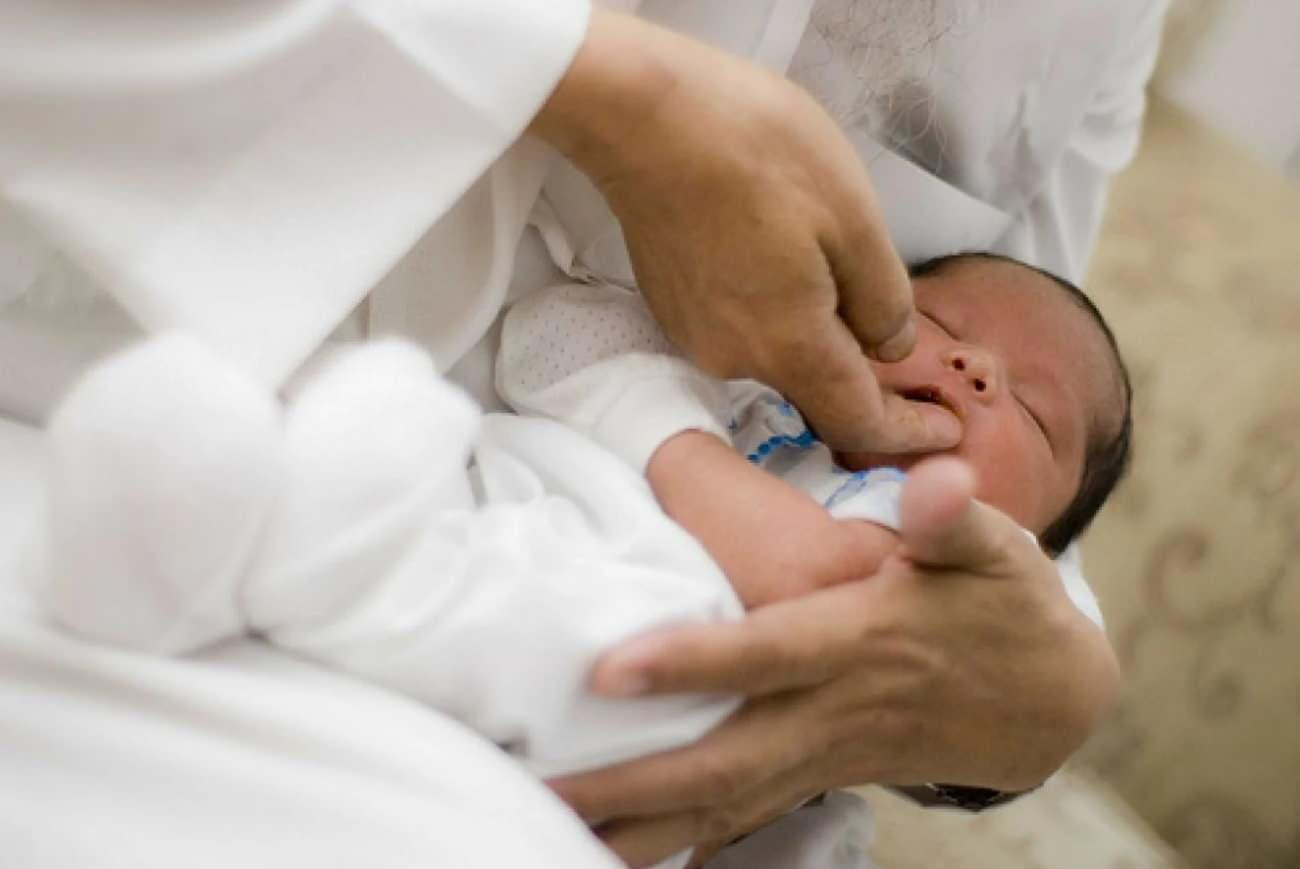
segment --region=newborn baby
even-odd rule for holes
[[[674,355],[635,293],[609,286],[568,285],[531,296],[507,317],[499,372],[504,393],[520,407],[564,420],[481,414],[415,347],[391,340],[348,347],[310,373],[285,398],[188,335],[158,334],[95,367],[68,396],[49,426],[49,505],[34,536],[29,580],[54,623],[84,639],[154,655],[189,655],[251,634],[292,653],[409,695],[501,746],[542,777],[590,769],[692,742],[733,712],[740,698],[696,695],[618,699],[593,695],[586,682],[597,657],[640,633],[683,622],[738,619],[746,607],[869,576],[893,550],[897,481],[922,456],[833,455],[781,398],[758,384],[716,381]],[[989,257],[963,257],[922,268],[915,285],[922,319],[917,349],[906,361],[876,369],[885,390],[927,413],[953,414],[965,432],[955,450],[978,474],[978,492],[1057,548],[1082,529],[1119,476],[1128,449],[1128,387],[1110,336],[1078,294],[1030,268]],[[1096,617],[1085,586],[1074,599]]]
[[[95,367],[68,396],[49,426],[49,506],[33,539],[30,580],[53,622],[85,639],[149,654],[188,655],[250,634],[303,657],[409,695],[500,745],[542,777],[589,769],[693,742],[736,709],[740,698],[692,695],[614,700],[587,691],[587,677],[598,656],[642,632],[688,621],[738,619],[744,608],[869,576],[894,549],[899,479],[924,456],[833,455],[780,396],[753,382],[723,383],[675,357],[635,292],[577,283],[531,295],[506,318],[499,371],[502,393],[520,408],[555,419],[482,414],[414,346],[390,341],[346,347],[302,378],[285,399],[188,335],[158,334]],[[889,399],[914,402],[919,412],[954,415],[964,432],[953,452],[974,468],[981,497],[1006,510],[1055,552],[1085,526],[1121,474],[1127,454],[1129,388],[1110,333],[1078,291],[1025,266],[985,255],[931,262],[916,272],[916,300],[921,313],[916,351],[903,362],[875,368]],[[840,801],[819,816],[866,831],[865,810]],[[1095,603],[1081,582],[1074,600],[1096,618]],[[832,847],[842,834],[831,830],[817,840]]]
[[[498,390],[518,411],[552,417],[590,435],[645,473],[665,510],[698,538],[727,574],[749,607],[827,584],[865,576],[893,546],[902,473],[930,454],[832,453],[778,394],[753,382],[723,383],[700,372],[675,355],[637,294],[613,285],[570,284],[528,296],[507,316],[497,370]],[[1007,513],[1036,536],[1047,553],[1057,555],[1088,526],[1122,475],[1128,460],[1131,429],[1129,380],[1112,333],[1088,298],[1074,286],[1019,262],[988,254],[965,254],[933,260],[912,270],[918,317],[916,350],[902,362],[872,364],[886,399],[915,402],[919,412],[951,414],[961,423],[962,438],[948,453],[964,460],[975,473],[977,497]],[[792,542],[791,563],[755,562],[744,542],[756,533],[771,535],[774,515]],[[799,531],[836,522],[844,547],[798,552]],[[727,463],[700,438],[716,435],[746,459],[793,486]],[[1095,617],[1095,605],[1076,588],[1076,600]]]

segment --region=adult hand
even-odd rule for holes
[[[1042,782],[1080,745],[1115,698],[1117,665],[1104,635],[1071,605],[1051,563],[1009,518],[973,500],[970,470],[954,459],[937,459],[914,468],[904,489],[900,554],[889,559],[878,575],[756,610],[742,623],[684,628],[640,638],[606,656],[592,676],[595,689],[612,694],[703,692],[745,693],[750,699],[733,717],[692,746],[550,783],[632,866],[649,863],[696,843],[727,841],[825,789],[870,782],[902,784],[938,781],[1021,791]]]
[[[596,8],[585,46],[530,129],[557,147],[596,183],[622,225],[640,288],[663,329],[688,358],[718,377],[756,377],[791,398],[826,441],[836,448],[899,452],[952,446],[960,437],[959,423],[940,408],[882,395],[863,353],[892,361],[909,354],[915,339],[909,275],[892,247],[862,163],[829,116],[801,89],[759,67],[643,21]]]

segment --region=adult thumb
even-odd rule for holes
[[[828,249],[826,255],[836,282],[839,315],[869,357],[885,362],[899,361],[911,353],[916,341],[916,328],[912,286],[907,270],[883,231],[859,233],[858,243],[850,247],[847,256]]]
[[[949,457],[940,457],[920,463],[910,470],[902,492],[900,508],[900,534],[906,555],[912,561],[933,568],[953,569],[990,576],[998,575],[1019,548],[1035,544],[1011,518],[974,498],[975,478],[973,471],[964,461]]]
[[[809,324],[805,339],[773,357],[772,363],[759,377],[788,398],[804,414],[822,440],[836,450],[861,452],[912,453],[952,448],[961,438],[961,421],[939,405],[906,401],[902,396],[883,393],[855,338],[839,318],[831,313],[823,322]]]

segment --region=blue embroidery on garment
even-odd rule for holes
[[[746,456],[751,463],[758,464],[775,451],[783,447],[791,447],[803,450],[809,449],[817,440],[810,430],[806,430],[795,436],[782,434],[771,436],[764,441],[752,452]]]
[[[900,469],[892,467],[882,467],[873,469],[852,472],[848,477],[826,500],[823,505],[828,509],[856,495],[869,486],[890,482],[902,483],[905,479],[905,475]]]

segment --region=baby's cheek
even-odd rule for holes
[[[974,469],[976,476],[976,497],[1004,512],[1022,526],[1037,533],[1045,526],[1040,515],[1042,508],[1041,492],[1048,483],[1039,464],[1023,446],[1017,447],[1018,437],[1008,436],[998,439],[990,439],[985,448],[964,456]]]

